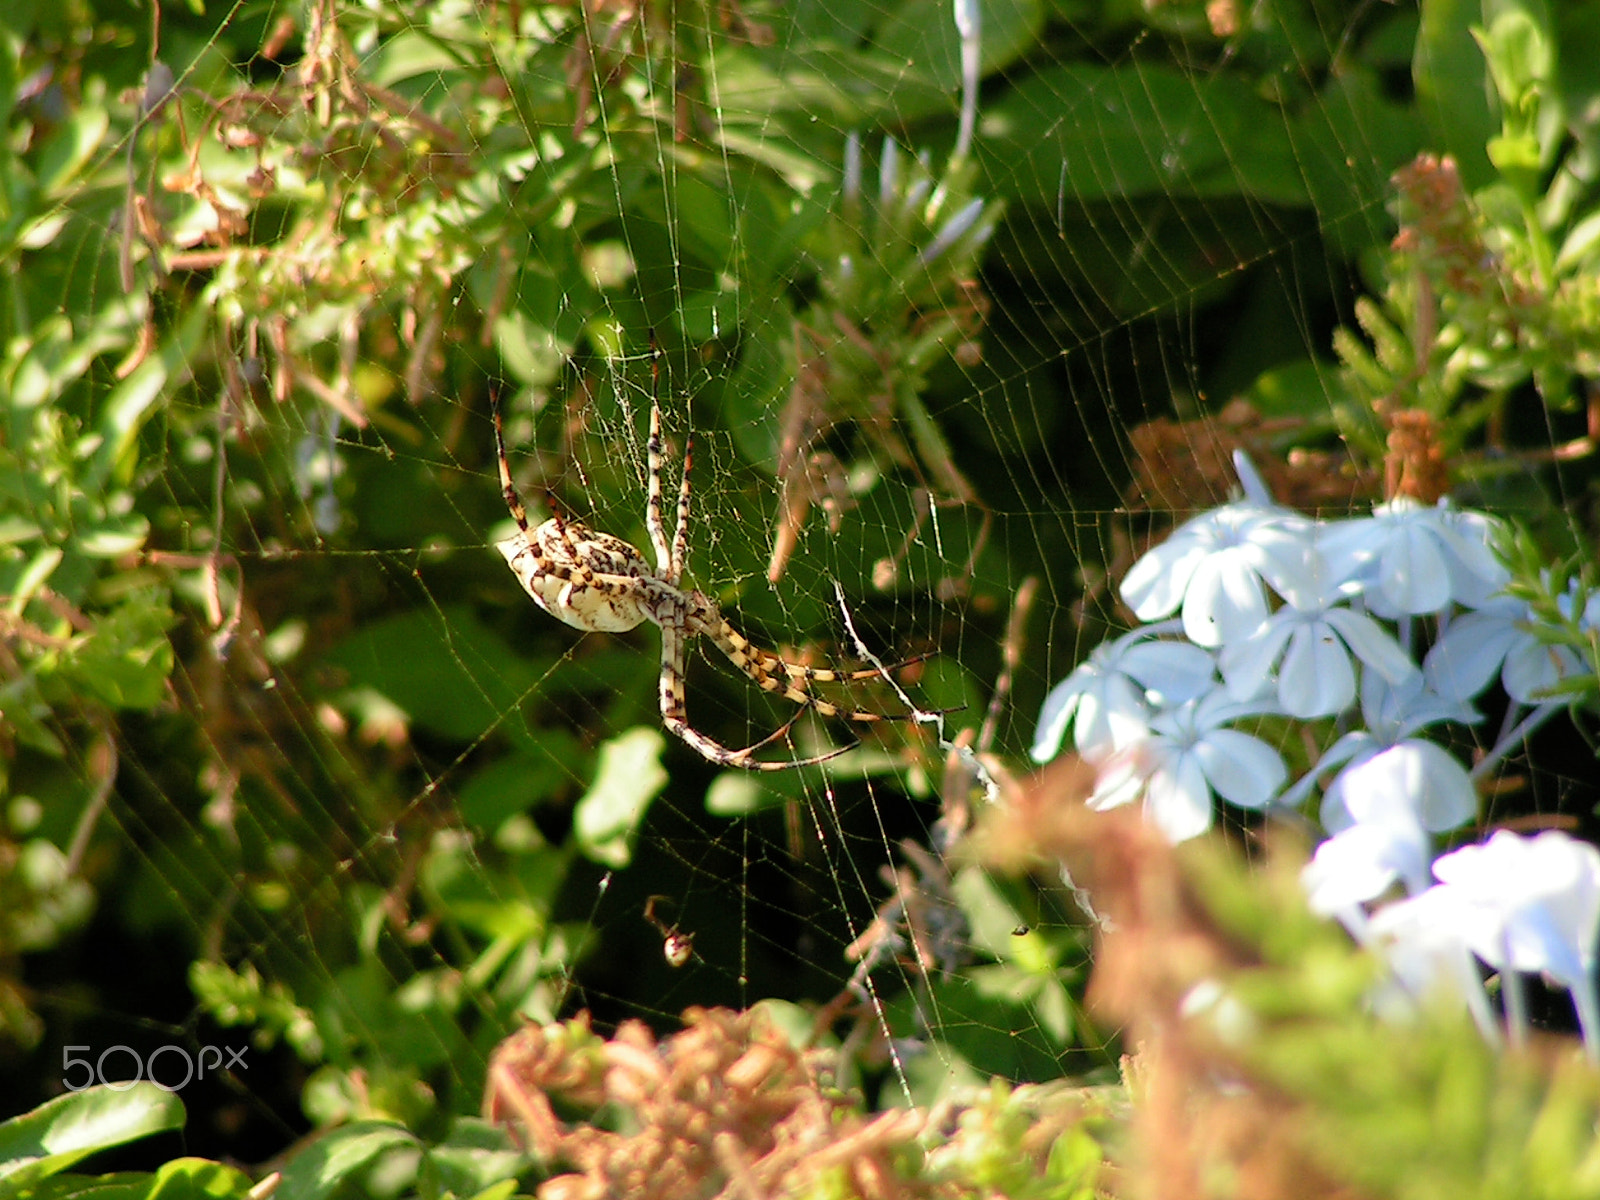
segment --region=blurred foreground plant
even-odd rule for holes
[[[1458,1006],[1433,996],[1394,1020],[1373,1013],[1369,997],[1385,966],[1309,910],[1298,875],[1303,855],[1287,838],[1274,839],[1263,862],[1247,866],[1218,839],[1201,839],[1176,847],[1133,812],[1095,813],[1085,806],[1095,772],[1081,761],[1064,757],[1025,781],[1013,781],[978,833],[979,854],[992,865],[1051,874],[1063,869],[1093,897],[1102,919],[1088,1001],[1102,1023],[1121,1025],[1132,1052],[1123,1064],[1133,1108],[1125,1161],[1136,1179],[1126,1193],[1156,1197],[1481,1197],[1576,1198],[1600,1196],[1600,1074],[1569,1041],[1537,1040],[1516,1050],[1498,1050],[1483,1039]]]

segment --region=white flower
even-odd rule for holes
[[[1394,685],[1409,679],[1418,670],[1399,645],[1371,617],[1344,606],[1355,585],[1350,582],[1348,556],[1332,557],[1312,541],[1295,548],[1281,542],[1270,554],[1271,580],[1286,602],[1249,638],[1223,646],[1219,664],[1231,694],[1240,702],[1259,695],[1273,686],[1272,671],[1277,668],[1276,691],[1279,705],[1288,715],[1308,719],[1335,714],[1350,706],[1357,691],[1352,655]]]
[[[1153,717],[1147,735],[1113,754],[1103,764],[1088,806],[1100,811],[1133,801],[1142,795],[1146,816],[1174,843],[1205,833],[1212,823],[1212,792],[1241,807],[1262,809],[1281,787],[1287,772],[1281,757],[1270,745],[1253,735],[1222,727],[1224,723],[1256,712],[1229,702],[1220,690]]]
[[[1320,843],[1311,862],[1302,871],[1301,880],[1313,910],[1324,915],[1340,915],[1383,895],[1398,881],[1412,894],[1427,888],[1431,841],[1413,812],[1399,805],[1384,820],[1354,824]]]
[[[1091,756],[1121,749],[1147,733],[1152,708],[1181,704],[1216,685],[1215,664],[1207,651],[1185,643],[1153,639],[1156,628],[1138,630],[1095,648],[1088,658],[1052,689],[1042,706],[1031,755],[1036,762],[1046,762],[1059,752],[1069,721],[1072,725],[1073,744],[1078,753]]]
[[[1452,938],[1501,972],[1506,982],[1507,1010],[1515,1035],[1524,1036],[1519,972],[1540,972],[1568,988],[1574,1000],[1589,1057],[1600,1058],[1600,997],[1595,990],[1596,938],[1600,931],[1600,851],[1559,831],[1547,831],[1529,839],[1501,829],[1484,844],[1465,847],[1437,859],[1432,871],[1440,883],[1404,905],[1426,900],[1438,935]]]
[[[1268,609],[1261,573],[1267,559],[1266,540],[1310,528],[1310,522],[1288,510],[1246,502],[1226,505],[1193,518],[1142,557],[1126,575],[1120,589],[1121,597],[1141,620],[1152,621],[1169,615],[1182,606],[1183,633],[1198,646],[1214,647],[1234,642],[1253,633],[1267,617]]]
[[[1507,695],[1523,705],[1537,705],[1550,701],[1561,681],[1581,675],[1588,669],[1573,648],[1542,641],[1534,631],[1535,616],[1524,602],[1510,597],[1499,597],[1453,621],[1425,658],[1424,670],[1431,686],[1443,696],[1460,699],[1474,697],[1488,685],[1498,668]],[[1588,597],[1579,625],[1587,629],[1600,628],[1600,592]],[[1576,581],[1557,601],[1569,618],[1577,603]]]
[[[1600,932],[1600,850],[1559,831],[1547,831],[1530,838],[1500,829],[1484,844],[1466,846],[1438,858],[1432,873],[1460,904],[1459,931],[1477,956],[1498,968],[1547,974],[1569,987],[1592,974],[1596,956],[1596,939]]]
[[[1468,772],[1456,758],[1434,743],[1419,739],[1408,739],[1368,755],[1341,773],[1325,791],[1320,817],[1325,828],[1336,831],[1379,818],[1382,809],[1404,808],[1411,811],[1422,828],[1435,834],[1463,825],[1477,814],[1477,797]]]
[[[1402,988],[1413,1001],[1444,992],[1465,1001],[1485,1039],[1497,1044],[1498,1034],[1480,975],[1468,949],[1454,930],[1451,903],[1436,886],[1408,898],[1385,906],[1373,916],[1366,929],[1366,942],[1379,946]],[[1375,999],[1381,1011],[1392,1008],[1397,996],[1382,992]]]
[[[1445,832],[1469,820],[1476,813],[1477,799],[1470,775],[1455,758],[1434,744],[1412,735],[1441,720],[1472,725],[1482,718],[1470,706],[1448,701],[1425,689],[1420,678],[1414,677],[1399,687],[1391,687],[1377,673],[1367,673],[1361,683],[1361,711],[1366,728],[1350,730],[1329,747],[1311,770],[1275,802],[1284,808],[1298,808],[1328,770],[1342,766],[1341,774],[1325,789],[1320,818],[1324,828],[1334,834],[1363,819],[1373,804],[1400,803],[1415,813],[1424,828],[1433,833]],[[1344,777],[1379,755],[1406,746],[1406,754],[1392,757],[1383,772],[1348,781]]]
[[[1363,564],[1359,574],[1368,609],[1386,618],[1437,612],[1452,602],[1473,607],[1504,586],[1510,576],[1488,545],[1496,524],[1484,514],[1455,510],[1446,500],[1431,508],[1405,496],[1375,507],[1371,518],[1337,523],[1327,541],[1360,557]]]

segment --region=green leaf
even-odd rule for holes
[[[572,733],[562,728],[540,729],[534,746],[476,771],[457,794],[457,808],[463,822],[491,832],[508,819],[534,807],[567,785],[575,768],[585,760],[586,752]]]
[[[147,1081],[127,1086],[97,1086],[63,1095],[0,1125],[0,1190],[12,1190],[66,1170],[96,1151],[183,1127],[185,1110],[175,1095]],[[82,1075],[76,1071],[73,1083]]]
[[[78,642],[62,665],[62,674],[85,690],[117,708],[152,709],[165,698],[166,681],[174,667],[174,653],[165,632],[175,620],[163,593],[150,592],[130,597],[96,621],[92,634]]]
[[[339,1128],[318,1139],[287,1163],[273,1200],[317,1200],[334,1195],[349,1176],[365,1168],[386,1151],[418,1145],[415,1137],[401,1126],[382,1122],[360,1121]]]
[[[1239,164],[1261,155],[1280,162],[1293,161],[1282,109],[1261,99],[1244,79],[1229,75],[1198,76],[1155,64],[1108,67],[1074,64],[1030,76],[994,104],[980,110],[978,152],[989,179],[988,189],[1055,210],[1059,199],[1075,204],[1144,195],[1174,197],[1239,193]],[[1275,189],[1285,188],[1281,169]]]
[[[655,728],[637,727],[601,745],[597,776],[589,791],[578,804],[574,817],[574,833],[581,851],[593,860],[615,868],[625,867],[631,859],[631,842],[649,804],[666,783],[668,776],[660,761],[666,738]]]
[[[42,587],[62,561],[64,553],[59,547],[45,546],[36,552],[16,582],[8,607],[12,615],[20,615],[38,589]]]
[[[950,111],[956,111],[962,79],[960,57],[961,39],[946,4],[938,10],[939,19],[930,19],[928,0],[902,0],[872,34],[870,43],[875,50],[917,65],[930,74],[933,84],[950,96]],[[979,4],[981,75],[987,75],[1008,65],[1035,44],[1045,19],[1044,5],[1037,0],[984,0]]]
[[[1392,102],[1373,71],[1354,70],[1334,75],[1312,103],[1290,122],[1288,132],[1294,166],[1307,200],[1316,211],[1322,235],[1343,254],[1354,256],[1371,247],[1386,244],[1393,231],[1385,207],[1391,193],[1390,175],[1401,165],[1412,159],[1425,142],[1425,130],[1414,108]],[[1244,155],[1240,172],[1262,199],[1274,198],[1255,184],[1259,176],[1252,154]],[[1362,147],[1362,154],[1352,155],[1351,146]]]
[[[147,358],[110,393],[99,423],[102,441],[84,483],[85,491],[97,492],[119,466],[131,467],[127,460],[139,431],[165,393],[187,378],[191,360],[198,349],[208,323],[208,312],[204,305],[196,304],[155,354]]]
[[[84,555],[93,558],[117,558],[141,548],[149,534],[149,519],[139,512],[131,512],[121,516],[110,517],[102,521],[80,527],[73,540],[76,549]]]
[[[226,1200],[247,1195],[253,1185],[249,1177],[234,1167],[197,1157],[183,1157],[164,1163],[155,1173],[146,1200]]]
[[[1578,221],[1567,235],[1555,260],[1556,271],[1564,273],[1570,271],[1585,261],[1591,259],[1600,240],[1600,211],[1596,211]]]
[[[705,805],[708,812],[721,817],[744,817],[781,803],[788,797],[765,786],[758,776],[746,771],[727,771],[719,774],[708,788],[705,798]]]
[[[152,1177],[146,1172],[120,1172],[101,1175],[84,1175],[69,1173],[58,1175],[12,1192],[0,1187],[0,1195],[19,1200],[146,1200],[152,1185]]]
[[[445,1140],[427,1150],[426,1167],[437,1174],[444,1187],[458,1196],[471,1196],[478,1200],[507,1200],[517,1187],[516,1175],[528,1166],[528,1156],[518,1150],[505,1127],[474,1117],[461,1117],[454,1121]]]
[[[85,328],[79,329],[64,315],[56,314],[39,321],[26,336],[13,343],[8,354],[9,401],[14,409],[33,408],[58,398],[70,384],[84,373],[97,356],[126,344],[133,315],[126,304],[110,304],[98,314],[88,319]]]
[[[363,64],[363,75],[381,87],[392,87],[405,80],[425,75],[434,75],[462,66],[461,58],[447,49],[447,45],[436,38],[411,31],[402,31],[394,37],[387,39],[367,56]]]
[[[1539,7],[1542,11],[1542,4],[1505,10],[1495,15],[1487,30],[1476,29],[1472,31],[1482,50],[1503,105],[1520,119],[1531,92],[1549,79],[1553,62],[1549,38],[1528,7]]]
[[[952,880],[952,892],[969,924],[975,944],[997,959],[1011,958],[1015,939],[1013,931],[1024,922],[1022,916],[1007,900],[985,870],[977,867],[965,867],[956,872]]]
[[[1497,128],[1484,84],[1484,60],[1471,32],[1471,24],[1482,15],[1479,0],[1423,0],[1419,32],[1413,62],[1413,74],[1418,100],[1417,107],[1429,125],[1429,146],[1454,157],[1468,191],[1474,191],[1491,181],[1494,173],[1484,147]]]
[[[109,127],[109,116],[103,108],[87,107],[74,111],[46,142],[40,151],[36,173],[38,187],[43,196],[53,200],[61,197],[71,183],[96,152]]]
[[[346,669],[353,685],[373,688],[402,710],[412,722],[458,740],[472,741],[502,720],[530,692],[538,677],[519,655],[465,605],[414,611],[366,626],[337,646],[328,656],[329,663]],[[505,720],[505,731],[512,736],[528,736],[520,720]]]

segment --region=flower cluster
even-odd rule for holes
[[[1576,645],[1600,631],[1600,599],[1571,584],[1541,608],[1518,596],[1492,544],[1505,532],[1484,514],[1397,498],[1354,520],[1316,520],[1273,503],[1246,460],[1238,463],[1249,497],[1195,517],[1136,563],[1122,582],[1121,597],[1145,625],[1100,647],[1048,694],[1031,754],[1046,762],[1068,744],[1098,769],[1089,805],[1098,810],[1139,801],[1150,820],[1175,842],[1209,830],[1218,800],[1254,811],[1301,809],[1320,793],[1318,819],[1328,836],[1304,872],[1314,908],[1340,918],[1355,936],[1386,951],[1401,996],[1414,997],[1446,980],[1456,984],[1487,1032],[1493,1032],[1474,957],[1514,980],[1519,972],[1540,972],[1572,991],[1590,1050],[1600,1047],[1600,1009],[1594,995],[1594,942],[1600,927],[1600,851],[1557,832],[1526,839],[1508,831],[1434,859],[1435,838],[1466,826],[1478,816],[1477,781],[1593,676]],[[1498,678],[1509,702],[1498,740],[1471,770],[1425,734],[1435,726],[1482,722],[1473,701]],[[1518,987],[1506,982],[1506,1009],[1514,1032],[1524,1028]],[[1550,633],[1550,611],[1567,624],[1568,645]],[[1295,781],[1280,747],[1293,747],[1300,772]]]

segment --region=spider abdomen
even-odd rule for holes
[[[639,589],[632,581],[653,576],[653,571],[637,550],[617,537],[590,529],[578,522],[550,519],[527,535],[520,532],[495,544],[525,590],[539,606],[568,625],[587,632],[628,632],[651,618]]]

